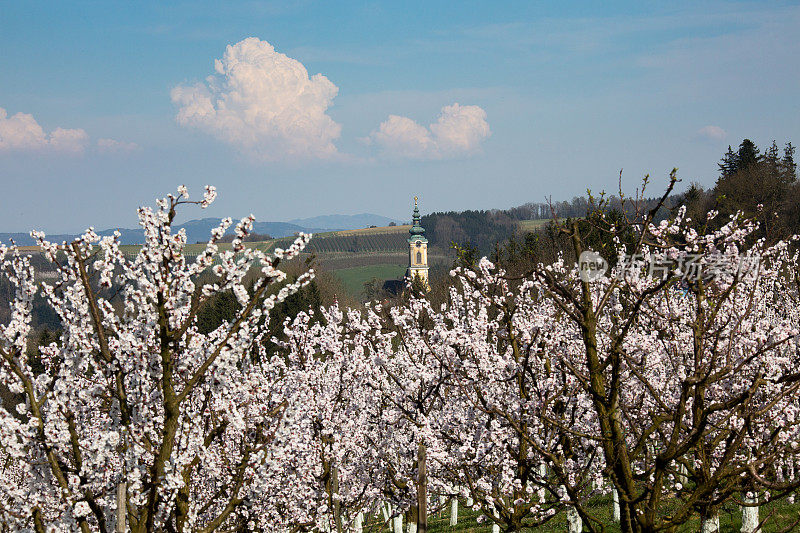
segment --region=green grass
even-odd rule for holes
[[[449,524],[450,508],[449,503],[441,513],[429,516],[428,520],[430,532],[490,533],[492,524],[477,524],[477,518],[480,514],[459,504],[459,515],[458,524],[452,528]],[[792,505],[782,502],[762,506],[760,510],[761,521],[770,516],[762,529],[763,533],[776,533],[785,530],[800,518],[800,503]],[[612,505],[610,495],[596,497],[590,506],[590,512],[605,524],[607,533],[615,533],[621,530],[612,520],[611,511]],[[739,533],[741,526],[741,512],[736,505],[731,503],[724,506],[720,513],[720,533]],[[566,514],[561,513],[541,527],[527,528],[526,531],[548,533],[563,533],[567,531]],[[700,531],[699,519],[694,519],[679,529],[683,532]],[[364,530],[369,532],[390,531],[387,527],[380,528],[377,523],[370,520]]]
[[[350,294],[358,298],[362,297],[364,283],[376,277],[382,280],[397,279],[404,275],[406,267],[395,264],[377,264],[334,270],[333,272],[342,282]]]
[[[518,226],[521,231],[528,232],[534,231],[544,226],[551,221],[549,219],[538,219],[534,220],[523,220],[518,222]]]

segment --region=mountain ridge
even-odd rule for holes
[[[348,215],[335,214],[293,219],[287,222],[301,226],[321,228],[330,231],[357,229],[365,228],[371,226],[387,226],[393,222],[399,225],[403,223],[402,221],[371,213],[362,213],[358,214]]]
[[[256,221],[253,225],[253,233],[267,234],[274,238],[280,238],[290,236],[299,232],[312,233],[358,229],[372,225],[379,226],[384,226],[392,222],[398,222],[390,218],[367,213],[352,215],[326,215],[284,222]],[[213,228],[217,227],[222,219],[213,217],[208,217],[199,219],[193,219],[181,224],[173,226],[175,230],[185,229],[187,236],[187,242],[191,243],[207,241]],[[98,235],[104,236],[112,235],[115,230],[120,232],[120,242],[125,245],[142,243],[144,239],[143,232],[140,228],[110,228],[97,231]],[[0,242],[8,243],[12,238],[18,246],[30,246],[36,244],[34,240],[28,233],[18,232],[0,232]],[[76,239],[80,234],[66,234],[60,233],[47,235],[48,240],[55,242],[70,241]],[[233,225],[227,230],[226,235],[233,233]],[[326,225],[314,225],[314,222],[326,222]]]

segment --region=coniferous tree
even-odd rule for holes
[[[738,170],[746,169],[757,163],[760,155],[759,150],[753,141],[749,139],[744,139],[740,145],[737,156],[737,160]]]
[[[723,179],[734,174],[739,171],[750,167],[757,163],[760,159],[760,152],[757,146],[749,139],[744,139],[735,153],[729,144],[728,150],[718,165],[720,172],[720,179]]]
[[[783,156],[781,160],[780,167],[785,179],[788,183],[792,183],[796,181],[796,164],[793,157],[796,148],[792,144],[790,141],[785,146]]]
[[[731,146],[729,144],[727,152],[724,155],[721,161],[718,165],[721,176],[726,176],[731,174],[735,172],[737,167],[737,154],[733,151]]]

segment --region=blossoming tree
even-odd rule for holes
[[[208,186],[201,202],[190,202],[183,186],[178,193],[159,200],[157,209],[142,208],[138,213],[146,241],[134,260],[125,259],[116,236],[99,238],[91,229],[73,243],[53,244],[37,233],[40,248],[59,275],[53,284],[38,284],[29,258],[15,248],[0,247],[1,268],[16,288],[12,320],[0,329],[0,380],[23,398],[15,413],[0,409],[0,521],[13,529],[104,531],[213,531],[238,524],[267,529],[314,513],[295,492],[304,488],[290,482],[306,465],[284,461],[285,408],[293,389],[284,380],[284,361],[263,356],[264,318],[275,304],[309,281],[310,273],[288,284],[278,264],[299,254],[309,237],[302,234],[288,250],[277,250],[271,257],[241,242],[252,226],[252,216],[235,225],[236,239],[224,252],[217,243],[232,223],[228,218],[214,231],[204,250],[192,263],[185,259],[186,234],[171,230],[176,211],[188,202],[205,207],[215,199],[215,190]],[[59,343],[42,348],[44,371],[36,373],[26,357],[32,299],[40,290],[59,314],[64,329]],[[206,335],[199,333],[195,320],[198,309],[215,293],[231,290],[242,306],[235,318]],[[197,286],[198,275],[211,268],[215,281]],[[245,275],[254,268],[259,272],[249,292],[244,285]]]
[[[798,373],[797,256],[790,254],[786,241],[770,246],[752,239],[754,225],[735,216],[718,231],[698,231],[681,209],[675,218],[653,223],[675,181],[674,175],[670,187],[656,207],[621,223],[608,221],[602,212],[582,224],[576,221],[561,227],[571,240],[575,259],[584,256],[588,234],[602,235],[609,244],[608,259],[617,261],[605,276],[586,276],[577,263],[558,262],[536,267],[529,277],[547,299],[563,311],[562,329],[575,332],[562,349],[572,352],[570,372],[591,399],[595,422],[594,437],[599,439],[606,466],[605,472],[619,494],[622,531],[671,530],[699,513],[708,532],[718,529],[715,513],[725,501],[735,500],[750,506],[754,502],[741,499],[747,492],[770,489],[775,497],[797,487],[796,481],[778,481],[772,466],[776,460],[797,450]],[[743,269],[743,261],[758,266]]]
[[[570,330],[562,327],[562,312],[536,291],[530,280],[512,288],[504,272],[484,258],[474,270],[459,268],[452,272],[458,282],[432,329],[431,344],[439,346],[439,355],[445,358],[457,393],[451,394],[439,418],[438,430],[450,453],[444,454],[444,467],[491,520],[505,531],[519,531],[523,528],[543,524],[564,509],[590,520],[582,505],[600,483],[603,460],[594,431],[594,418],[590,399],[570,371],[569,353],[561,348],[569,341]]]

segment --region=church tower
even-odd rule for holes
[[[429,288],[428,275],[427,248],[428,241],[424,235],[425,230],[420,224],[420,216],[417,203],[419,199],[415,196],[414,200],[415,202],[414,206],[412,227],[409,231],[410,236],[408,240],[409,246],[409,266],[407,272],[407,277],[412,280],[418,276],[426,288]]]

